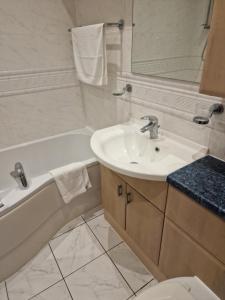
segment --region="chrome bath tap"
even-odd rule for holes
[[[139,130],[143,133],[147,131],[151,132],[150,133],[150,139],[157,139],[158,137],[158,128],[160,127],[158,123],[158,118],[155,116],[145,116],[140,119],[144,120],[148,120],[150,122]]]
[[[10,173],[10,174],[16,181],[21,189],[24,189],[29,187],[27,179],[22,165],[20,162],[17,162],[15,165],[15,169],[11,172]]]

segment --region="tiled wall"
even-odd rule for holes
[[[158,115],[161,127],[208,146],[212,154],[225,158],[225,116],[215,117],[208,127],[199,127],[191,122],[192,118],[197,113],[206,113],[209,105],[220,99],[199,95],[195,85],[186,85],[172,81],[155,79],[144,76],[136,76],[131,73],[132,19],[132,0],[32,0],[10,1],[0,0],[0,51],[1,55],[0,64],[0,148],[78,128],[88,125],[94,128],[101,128],[125,121],[131,116],[136,117],[148,114]],[[115,22],[121,18],[125,19],[126,25],[125,30],[121,33],[117,28],[107,29],[107,53],[108,57],[110,82],[109,86],[102,88],[93,87],[77,82],[72,55],[71,38],[67,30],[74,25],[84,25],[102,22]],[[128,82],[133,85],[133,92],[131,97],[125,97],[117,98],[112,96],[112,91],[123,87]]]
[[[110,86],[102,88],[96,88],[82,84],[82,91],[87,117],[88,124],[95,128],[100,128],[121,122],[127,120],[130,116],[134,117],[138,117],[149,114],[154,114],[159,117],[162,128],[168,130],[209,147],[211,154],[218,156],[225,159],[225,115],[213,118],[210,126],[200,127],[192,122],[193,116],[197,114],[206,114],[210,105],[215,102],[222,101],[221,99],[206,96],[198,94],[198,87],[195,85],[178,82],[135,75],[131,74],[132,20],[132,0],[74,0],[76,5],[76,16],[78,25],[86,25],[101,22],[117,21],[121,17],[125,19],[126,25],[121,37],[118,30],[107,29],[108,50],[109,68],[111,81]],[[111,95],[117,84],[117,89],[121,88],[128,82],[133,85],[133,92],[131,97],[116,98]]]
[[[96,129],[112,125],[124,120],[123,116],[126,103],[121,99],[112,96],[112,91],[116,90],[117,80],[117,75],[122,73],[124,62],[124,55],[123,47],[125,43],[124,39],[125,35],[116,28],[107,28],[106,31],[107,46],[108,68],[110,78],[109,82],[109,86],[102,88],[89,86],[85,84],[81,84],[82,94],[84,102],[88,125]],[[130,24],[131,13],[126,8],[127,2],[124,0],[74,0],[76,8],[76,20],[78,25],[85,25],[106,22],[115,22],[122,18],[125,19],[125,22]]]
[[[70,34],[66,30],[75,24],[75,8],[73,0],[19,0],[12,0],[8,1],[0,0],[0,148],[28,141],[82,127],[85,125],[84,113],[79,83],[76,77],[73,60]]]

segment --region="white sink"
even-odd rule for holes
[[[141,125],[136,123],[129,123],[115,126],[96,131],[91,138],[91,147],[100,163],[117,172],[125,175],[137,178],[161,181],[165,181],[167,176],[174,171],[192,162],[193,161],[206,155],[209,150],[205,147],[197,144],[185,139],[164,131],[160,131],[159,139],[153,140],[149,139],[149,131],[144,134],[140,132]]]

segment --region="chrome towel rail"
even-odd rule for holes
[[[120,29],[118,30],[123,30],[124,26],[124,20],[122,19],[117,22],[113,23],[114,22],[110,23],[105,23],[104,26],[107,27],[117,27]],[[71,28],[69,28],[68,31],[71,32]]]

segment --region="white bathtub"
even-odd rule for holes
[[[38,252],[41,248],[61,227],[74,218],[97,206],[100,202],[100,185],[99,166],[90,148],[90,139],[92,132],[88,129],[83,129],[39,140],[21,145],[0,150],[0,164],[1,168],[0,179],[0,200],[4,205],[0,210],[0,282],[12,274]],[[77,161],[83,161],[86,163],[92,184],[92,188],[84,194],[76,198],[68,205],[64,203],[59,193],[55,183],[49,172],[52,169]],[[19,189],[16,182],[10,175],[17,160],[23,164],[30,185],[28,189],[23,190]]]

